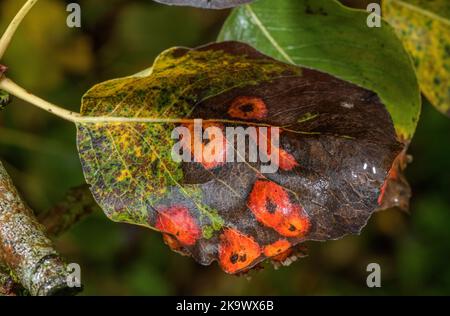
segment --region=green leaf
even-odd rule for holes
[[[439,111],[450,116],[450,1],[446,0],[404,0],[385,0],[383,3],[383,13],[388,22],[394,27],[398,35],[402,39],[407,50],[412,54],[416,68],[421,88],[424,94]]]
[[[326,72],[377,93],[389,111],[398,135],[404,139],[409,139],[413,136],[420,113],[421,104],[420,93],[411,60],[390,26],[383,21],[381,28],[368,28],[367,23],[368,12],[350,9],[333,0],[276,0],[260,0],[255,3],[236,8],[226,22],[219,37],[219,41],[226,40],[236,40],[248,43],[266,54],[282,61]]]
[[[396,157],[405,146],[398,141],[388,112],[375,93],[324,73],[279,62],[260,53],[246,44],[235,42],[223,42],[194,49],[174,48],[161,54],[152,67],[137,75],[109,81],[94,86],[82,99],[81,117],[77,119],[78,147],[85,177],[96,200],[108,217],[115,221],[130,223],[155,229],[163,233],[165,242],[175,251],[192,256],[205,266],[216,259],[227,273],[236,273],[245,271],[266,259],[284,261],[306,240],[328,240],[360,232],[373,212],[379,207],[383,184]],[[193,119],[203,119],[203,131],[208,126],[224,131],[229,127],[254,128],[255,132],[246,143],[258,140],[259,160],[249,162],[250,144],[239,157],[248,157],[244,160],[219,163],[176,161],[171,156],[173,145],[179,141],[206,149],[213,143],[194,135],[172,140],[171,134],[175,127],[192,128]],[[263,172],[264,142],[271,152],[279,151],[278,159],[269,160],[278,168],[272,172]],[[281,128],[279,147],[262,136],[257,127]],[[225,151],[237,153],[244,149],[233,140]],[[190,157],[198,157],[194,149],[183,147]]]

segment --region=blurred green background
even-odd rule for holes
[[[146,229],[111,222],[101,213],[93,215],[78,224],[56,241],[58,250],[70,261],[81,264],[84,295],[278,295],[357,294],[371,295],[390,294],[450,294],[450,120],[437,112],[429,104],[425,104],[421,120],[410,151],[415,159],[406,172],[414,191],[410,215],[395,211],[380,212],[374,215],[361,235],[323,243],[309,243],[311,256],[276,271],[270,265],[261,271],[253,271],[247,278],[225,275],[215,264],[209,267],[201,267],[191,259],[175,254],[165,246],[159,234]],[[228,12],[163,6],[148,0],[82,0],[82,29],[70,29],[66,27],[66,2],[59,0],[41,0],[21,27],[3,63],[9,66],[9,76],[32,92],[68,109],[78,111],[81,97],[92,85],[104,80],[136,73],[150,66],[159,52],[173,46],[198,46],[214,40]],[[68,189],[84,182],[76,150],[74,126],[16,99],[0,115],[0,156],[18,187],[34,210],[44,210],[60,200]],[[378,262],[382,268],[382,287],[377,289],[366,288],[366,265],[372,262]],[[4,29],[23,1],[0,0],[0,29]],[[370,1],[345,1],[360,6]]]

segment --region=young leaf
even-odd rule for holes
[[[6,92],[2,90],[0,90],[0,111],[4,109],[11,101],[11,96]]]
[[[397,134],[404,139],[409,139],[413,136],[419,116],[421,104],[420,93],[412,64],[408,55],[391,27],[383,21],[382,27],[368,28],[367,23],[368,12],[351,9],[343,6],[335,0],[277,0],[276,4],[271,0],[261,0],[235,9],[222,28],[219,40],[236,40],[248,43],[268,55],[283,61],[323,71],[377,93],[392,117]]]
[[[11,101],[11,96],[6,92],[2,90],[0,90],[0,111],[4,109]],[[0,79],[7,70],[7,67],[1,64],[0,65]]]
[[[236,42],[225,42],[208,45],[197,49],[173,48],[160,55],[151,69],[138,75],[109,81],[95,86],[82,98],[82,116],[78,121],[78,148],[86,180],[97,202],[111,220],[141,225],[161,231],[167,244],[176,251],[193,256],[199,263],[207,265],[216,259],[228,274],[245,271],[267,258],[283,261],[293,248],[308,240],[328,240],[359,232],[376,209],[381,189],[394,160],[405,146],[397,141],[393,123],[385,107],[374,93],[326,74],[273,60],[245,44]],[[281,129],[278,147],[258,130],[248,139],[258,138],[260,154],[279,150],[278,159],[271,160],[277,167],[274,173],[261,171],[263,155],[255,163],[246,158],[239,162],[176,162],[171,155],[172,147],[180,140],[170,137],[175,127],[184,126],[188,130],[192,127],[193,119],[203,119],[203,128],[212,127],[225,132],[229,127]],[[189,158],[197,157],[196,146],[204,150],[211,144],[195,137],[182,137],[184,144],[194,143],[194,149],[186,149]],[[236,159],[240,149],[235,140],[230,140]],[[251,147],[247,146],[241,157],[249,157]]]
[[[450,2],[447,0],[435,0],[431,1],[417,0],[385,0],[383,3],[383,13],[388,22],[396,29],[397,33],[404,43],[406,48],[412,54],[417,71],[421,88],[424,94],[439,111],[450,116]]]
[[[251,2],[254,0],[154,0],[154,1],[165,4],[172,5],[178,5],[191,6],[212,9],[222,9],[234,7],[242,4]]]

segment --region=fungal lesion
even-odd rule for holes
[[[241,262],[243,263],[247,261],[247,255],[244,253],[233,253],[230,257],[230,262],[233,264],[237,264],[235,263]]]
[[[268,213],[272,214],[276,214],[275,213],[277,209],[277,205],[274,203],[273,203],[271,199],[267,199],[266,204],[266,208],[268,212]]]

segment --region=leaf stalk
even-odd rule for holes
[[[30,93],[23,88],[18,85],[11,80],[3,76],[0,80],[0,89],[5,91],[25,101],[42,109],[59,117],[72,122],[76,122],[77,118],[81,115],[78,113],[74,112],[64,109]]]

